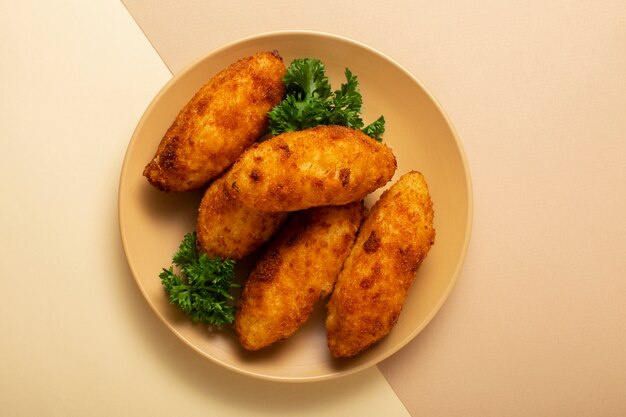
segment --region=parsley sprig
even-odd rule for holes
[[[219,258],[209,258],[205,253],[198,254],[196,242],[196,233],[192,232],[185,235],[177,251],[173,257],[173,265],[168,269],[164,268],[159,276],[165,291],[169,296],[170,303],[176,305],[195,322],[219,326],[230,324],[234,321],[235,308],[230,301],[233,297],[228,290],[239,286],[233,282],[235,275],[235,262],[231,260],[223,260]],[[178,275],[174,270],[174,264],[180,270]]]
[[[283,80],[286,87],[286,97],[269,112],[269,124],[271,133],[275,135],[282,133],[307,129],[319,125],[340,125],[362,130],[366,134],[378,141],[382,141],[385,121],[382,115],[376,121],[365,127],[361,115],[363,101],[359,90],[357,77],[346,67],[345,72],[346,82],[341,85],[340,89],[333,92],[326,74],[325,66],[320,60],[311,58],[295,59],[288,68]]]

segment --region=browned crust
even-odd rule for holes
[[[433,223],[434,213],[428,187],[421,173],[413,171],[404,175],[383,194],[373,207],[361,230],[339,276],[333,293],[327,305],[327,318],[326,322],[328,345],[333,357],[348,357],[353,356],[380,340],[392,330],[398,319],[409,288],[421,263],[427,255],[436,238]]]
[[[265,242],[269,240],[287,218],[287,213],[281,212],[261,212],[241,205],[225,191],[223,177],[211,184],[206,190],[199,207],[196,227],[198,243],[201,250],[209,255],[232,259],[240,259],[250,254]]]
[[[367,195],[388,182],[396,171],[396,159],[389,147],[372,139],[361,131],[341,126],[319,126],[306,130],[282,134],[249,148],[237,161],[226,174],[226,179],[230,192],[246,206],[266,211],[295,211],[317,206],[345,204],[363,199]]]
[[[239,300],[235,323],[235,328],[240,342],[246,349],[257,350],[289,337],[308,319],[317,301],[331,292],[342,265],[350,250],[363,217],[364,209],[361,201],[344,206],[320,207],[296,213],[287,222],[262,256],[246,282],[243,292]]]
[[[229,167],[243,151],[261,136],[268,126],[267,112],[282,100],[286,90],[282,80],[286,70],[281,58],[275,51],[260,53],[241,59],[212,77],[181,110],[161,141],[155,155],[145,168],[143,173],[151,184],[163,191],[184,191],[201,188]]]

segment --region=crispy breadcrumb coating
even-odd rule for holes
[[[268,127],[268,119],[267,112],[281,101],[286,90],[282,80],[286,70],[281,57],[275,52],[263,52],[240,60],[220,72],[204,85],[182,109],[160,143],[155,155],[145,168],[144,175],[152,185],[163,191],[184,191],[201,188],[231,165],[243,151],[259,138]]]
[[[250,254],[271,237],[286,219],[288,214],[284,212],[262,212],[243,206],[225,191],[223,177],[214,182],[207,188],[199,206],[196,229],[198,244],[201,250],[209,255],[232,259],[240,259]]]
[[[398,319],[409,288],[420,265],[434,243],[435,233],[433,226],[433,208],[427,185],[421,173],[413,171],[404,175],[384,193],[375,204],[360,230],[351,252],[339,276],[333,293],[327,305],[327,317],[326,324],[328,345],[333,357],[349,357],[355,355],[381,339],[391,331]]]
[[[238,159],[225,176],[230,192],[246,206],[265,211],[295,211],[317,206],[340,205],[361,200],[370,193],[388,182],[396,171],[396,159],[389,147],[372,139],[361,131],[341,126],[320,126],[296,132],[284,133],[251,147]]]
[[[342,206],[318,207],[293,214],[259,260],[245,284],[243,292],[239,300],[235,321],[235,328],[242,346],[250,350],[257,350],[289,337],[306,321],[311,314],[316,303],[331,292],[344,260],[350,251],[364,214],[364,207],[361,201]]]

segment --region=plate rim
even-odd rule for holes
[[[471,239],[473,228],[474,202],[471,174],[465,149],[461,142],[457,131],[450,118],[439,102],[425,85],[412,73],[397,61],[374,47],[348,37],[327,32],[312,30],[287,30],[267,31],[246,36],[223,44],[204,53],[191,61],[173,75],[157,92],[144,110],[132,133],[124,155],[118,183],[117,213],[119,231],[126,262],[137,286],[150,307],[157,316],[176,337],[203,357],[214,363],[240,374],[265,380],[290,383],[302,383],[334,379],[354,374],[379,364],[403,348],[420,333],[440,311],[457,283],[466,259]],[[156,306],[137,277],[137,273],[129,258],[126,234],[123,225],[124,214],[122,208],[124,204],[123,181],[127,174],[130,157],[137,141],[137,137],[152,110],[163,96],[181,78],[210,56],[242,44],[279,36],[307,36],[327,38],[352,45],[367,51],[390,63],[417,84],[435,106],[449,128],[459,154],[465,178],[467,209],[465,217],[466,229],[461,247],[451,279],[439,299],[419,326],[417,326],[395,346],[374,359],[350,368],[315,376],[296,377],[267,375],[240,368],[218,358],[211,356],[192,343],[173,326],[166,319]]]

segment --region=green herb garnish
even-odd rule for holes
[[[177,251],[173,257],[173,264],[179,268],[179,274],[174,272],[174,266],[163,270],[159,276],[165,291],[169,296],[170,303],[176,305],[195,322],[220,326],[234,322],[235,308],[229,301],[234,297],[230,294],[229,289],[239,287],[234,281],[235,274],[234,267],[236,263],[232,260],[223,260],[217,257],[209,258],[205,253],[199,254],[196,245],[196,233],[192,232],[185,235]]]
[[[382,141],[385,121],[383,115],[371,124],[365,127],[361,117],[362,107],[362,97],[358,87],[358,79],[347,67],[345,71],[346,82],[341,85],[340,89],[333,92],[325,72],[325,65],[318,59],[306,58],[294,60],[288,68],[283,80],[286,87],[286,97],[269,112],[269,125],[271,133],[275,135],[282,133],[307,129],[319,125],[340,125],[362,130],[366,134],[378,141]]]

